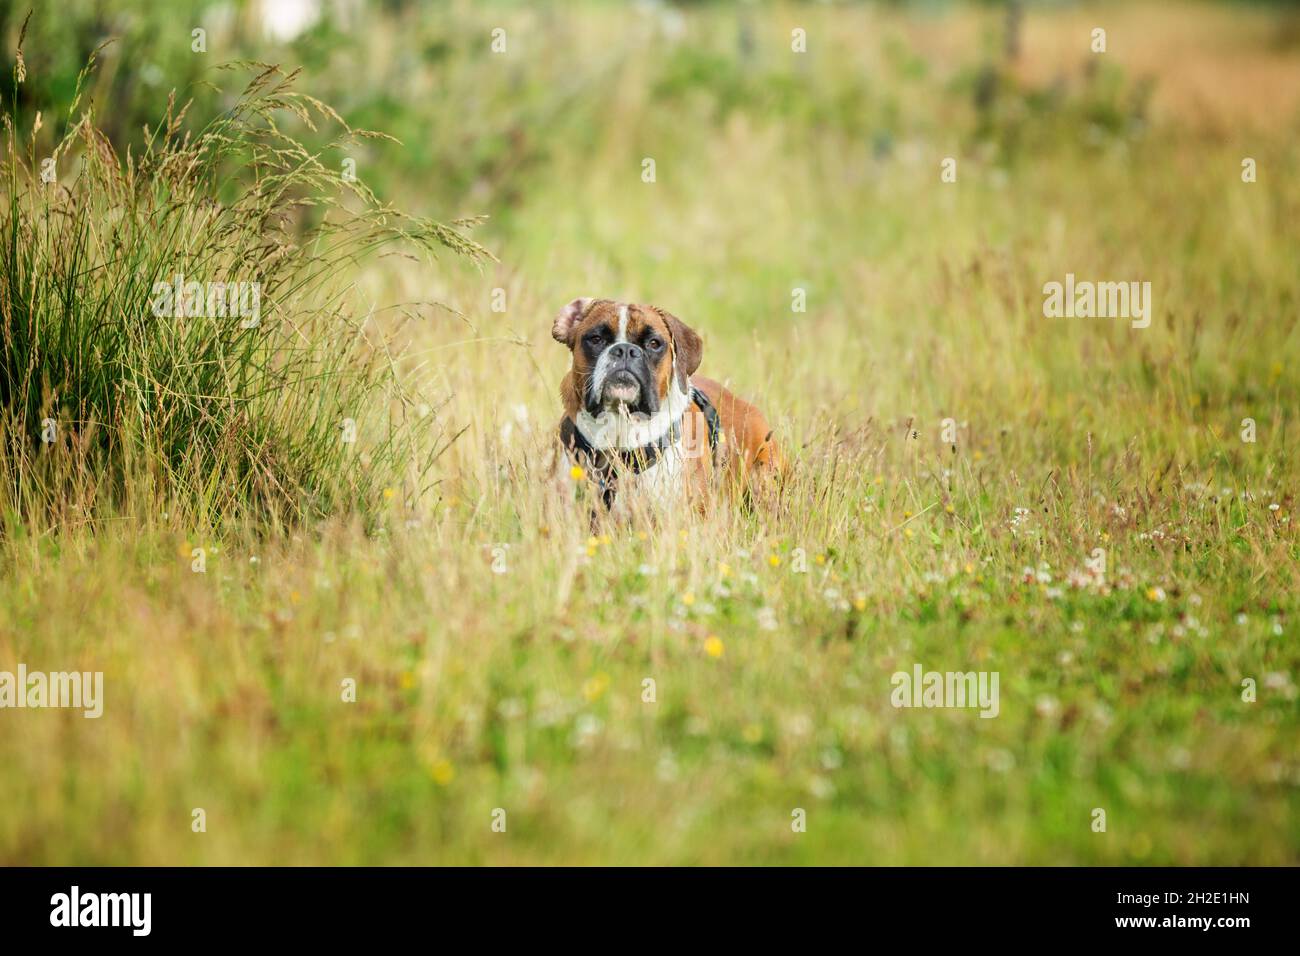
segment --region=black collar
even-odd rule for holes
[[[616,472],[625,470],[632,474],[637,474],[651,467],[660,459],[663,449],[676,443],[681,435],[682,416],[675,419],[668,430],[655,441],[632,449],[595,449],[567,415],[560,424],[560,441],[578,461],[586,465],[601,488],[603,500],[607,506],[612,504],[615,489],[614,482]],[[692,385],[689,397],[705,416],[711,453],[716,451],[721,432],[720,419],[714,406],[704,393]]]

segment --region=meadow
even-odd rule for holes
[[[1300,739],[1295,431],[1300,399],[1300,20],[1283,8],[1255,4],[1123,3],[1027,9],[1011,55],[997,6],[589,4],[406,6],[279,44],[212,27],[205,62],[187,60],[191,20],[147,32],[125,12],[118,24],[227,90],[218,62],[243,58],[304,68],[294,87],[330,103],[345,122],[396,136],[325,139],[332,117],[305,101],[264,102],[278,129],[308,145],[282,153],[250,112],[256,187],[235,185],[238,148],[198,180],[164,157],[205,155],[184,133],[235,102],[194,86],[196,105],[151,166],[123,121],[137,179],[69,201],[66,230],[31,180],[8,179],[3,260],[5,462],[0,469],[0,667],[104,672],[104,713],[0,709],[0,864],[1300,864]],[[702,371],[764,407],[793,466],[774,502],[595,527],[581,480],[557,495],[548,484],[567,353],[549,337],[553,314],[581,294],[666,307],[705,336]],[[233,279],[260,262],[271,288],[260,333],[194,319],[145,321],[149,283],[183,258],[189,275]],[[1000,674],[1000,713],[893,707],[891,675],[923,669]],[[1153,319],[1044,317],[1044,284],[1066,278],[1151,282]],[[31,142],[30,168],[75,122],[6,94],[7,179]],[[118,81],[144,67],[106,47],[86,92],[108,124]],[[61,183],[128,166],[74,136]],[[294,239],[328,215],[301,195],[329,196],[350,225],[317,243]],[[37,28],[24,41],[29,85],[40,68]],[[336,441],[340,417],[358,425],[357,450]],[[19,335],[34,316],[67,338]],[[43,418],[74,437],[42,445]],[[334,181],[351,156],[360,184]],[[162,117],[170,78],[147,105]]]

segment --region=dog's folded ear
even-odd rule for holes
[[[679,379],[683,390],[687,388],[690,376],[699,368],[702,359],[703,343],[701,337],[692,329],[674,315],[656,307],[655,311],[666,321],[673,341]]]
[[[559,312],[554,321],[552,333],[555,340],[567,346],[572,344],[574,329],[594,300],[592,297],[583,297],[572,300]]]

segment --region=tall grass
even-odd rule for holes
[[[383,135],[350,128],[329,106],[295,89],[296,74],[260,64],[233,64],[253,74],[229,110],[199,131],[187,130],[186,109],[173,94],[159,123],[146,131],[143,151],[119,155],[98,127],[96,110],[81,96],[94,56],[78,80],[66,134],[48,158],[35,153],[40,114],[21,130],[17,88],[26,80],[20,43],[11,99],[5,103],[3,176],[6,192],[0,235],[0,437],[5,449],[3,483],[12,509],[25,516],[83,509],[107,494],[111,505],[134,484],[150,500],[186,509],[203,523],[239,516],[296,520],[365,507],[386,487],[403,483],[418,491],[420,450],[410,427],[417,403],[394,377],[389,336],[353,313],[348,271],[360,260],[396,242],[431,256],[441,248],[476,261],[488,253],[465,235],[466,220],[451,226],[405,215],[382,203],[342,162],[360,140]],[[316,133],[318,124],[340,130],[322,149],[310,151],[291,134],[294,127]],[[222,307],[221,285],[209,301],[213,284],[243,283],[242,311]],[[185,292],[170,303],[163,288],[178,285]]]

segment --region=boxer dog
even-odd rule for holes
[[[763,413],[713,380],[696,376],[704,350],[700,335],[675,316],[658,307],[581,297],[564,306],[553,322],[552,336],[571,351],[573,364],[560,385],[564,412],[559,428],[561,443],[570,459],[596,486],[610,511],[621,512],[641,501],[653,510],[690,497],[700,503],[720,478],[748,492],[757,476],[779,473],[784,463]]]

